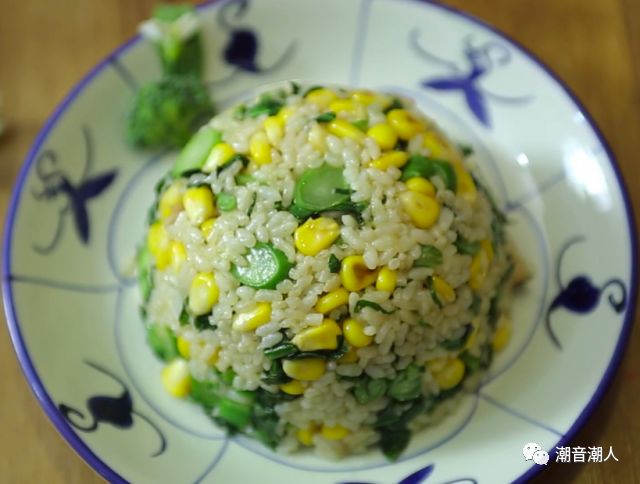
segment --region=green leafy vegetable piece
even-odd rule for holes
[[[219,402],[214,412],[216,416],[239,430],[243,430],[247,426],[250,421],[251,415],[251,406],[239,403],[233,400],[225,398],[222,398]]]
[[[149,299],[153,286],[152,259],[149,249],[145,245],[138,250],[137,257],[138,281],[144,303],[146,303]]]
[[[255,104],[247,108],[246,113],[247,117],[255,118],[260,116],[264,114],[271,116],[276,115],[284,105],[283,101],[275,98],[269,94],[263,94]]]
[[[184,303],[179,317],[179,321],[181,326],[185,326],[189,324],[190,320],[190,316],[187,309],[187,302]]]
[[[399,428],[401,429],[388,430],[380,433],[381,438],[379,444],[381,450],[388,460],[393,461],[397,460],[398,458],[407,447],[412,433],[407,428]]]
[[[441,251],[433,245],[421,245],[421,254],[419,258],[415,260],[414,267],[421,267],[434,268],[441,264],[443,260],[443,256]]]
[[[392,102],[388,107],[384,109],[384,114],[388,114],[391,110],[404,108],[404,106],[402,102],[399,98],[393,98]]]
[[[464,364],[466,369],[465,373],[469,375],[473,374],[479,369],[481,364],[480,359],[472,354],[468,350],[464,350],[458,357]]]
[[[322,123],[327,123],[336,119],[336,113],[331,111],[330,111],[320,115],[315,118],[317,122]]]
[[[204,381],[196,379],[192,377],[191,380],[191,385],[190,396],[193,401],[202,405],[205,409],[210,410],[216,406],[220,398],[219,393],[219,386],[218,382],[210,381]]]
[[[215,112],[207,89],[196,79],[190,76],[169,76],[159,81],[147,84],[140,89],[136,94],[126,122],[126,131],[127,139],[132,145],[144,148],[181,147],[187,142],[204,121],[208,120]]]
[[[401,401],[409,401],[420,397],[422,385],[422,371],[415,365],[409,365],[407,368],[400,372],[392,382],[388,390],[387,395],[396,400]]]
[[[189,141],[184,147],[178,157],[170,174],[175,178],[179,177],[184,174],[193,172],[201,169],[214,146],[222,141],[222,133],[206,125],[198,131]]]
[[[361,131],[365,132],[368,128],[369,123],[368,119],[361,119],[350,123]]]
[[[290,341],[284,341],[274,346],[264,350],[264,354],[271,360],[288,357],[298,352],[299,351],[295,344]]]
[[[338,360],[347,353],[349,348],[343,336],[341,335],[337,337],[337,348],[334,350],[323,350],[299,352],[289,356],[288,359],[297,359],[318,358],[326,360]]]
[[[472,301],[471,306],[470,304],[469,309],[475,317],[478,315],[480,311],[482,300],[476,295],[474,295]]]
[[[330,272],[333,273],[339,273],[341,268],[341,261],[333,254],[332,253],[329,257],[328,266]]]
[[[244,172],[239,172],[235,177],[235,183],[239,186],[245,186],[252,182],[256,181],[255,177],[249,174]]]
[[[271,244],[259,242],[245,255],[247,265],[242,267],[232,264],[231,272],[234,276],[241,284],[257,289],[275,289],[278,283],[287,278],[292,265],[282,251]]]
[[[445,340],[440,343],[440,346],[450,351],[456,351],[464,347],[464,346],[473,332],[473,324],[469,323],[465,325],[461,335],[456,338],[453,338]]]
[[[228,386],[232,386],[236,374],[232,367],[228,367],[220,376],[221,380]]]
[[[426,280],[426,286],[434,302],[439,308],[443,308],[443,305],[438,296],[434,285],[432,276],[429,276]]]
[[[356,383],[352,390],[355,398],[360,404],[365,405],[385,395],[387,391],[389,383],[384,379],[373,379],[363,375]]]
[[[209,329],[216,329],[215,325],[211,324],[210,319],[210,315],[201,315],[194,318],[194,327],[200,331],[203,331]]]
[[[225,192],[221,192],[217,197],[217,206],[220,211],[224,212],[228,212],[237,209],[237,200],[234,194]]]
[[[474,150],[472,146],[468,145],[459,145],[459,148],[465,158],[471,156],[474,152]]]
[[[468,255],[472,256],[476,254],[480,249],[481,246],[479,241],[470,241],[464,238],[462,235],[458,234],[457,238],[454,244],[460,254]]]
[[[319,85],[315,85],[310,87],[303,93],[303,97],[305,97],[312,92],[323,88],[323,86]]]
[[[174,334],[169,327],[157,324],[149,324],[147,327],[147,340],[152,349],[157,356],[164,361],[168,362],[179,356],[176,339]]]
[[[392,310],[386,310],[376,303],[372,301],[362,299],[356,302],[354,309],[354,313],[358,313],[366,307],[368,307],[384,314],[391,314],[395,312]]]
[[[282,365],[282,361],[278,359],[273,360],[269,369],[262,378],[262,381],[266,384],[272,385],[283,384],[291,381],[291,378],[287,376],[284,372]]]
[[[414,177],[423,177],[428,179],[434,176],[438,176],[442,179],[448,189],[455,192],[457,188],[457,178],[454,170],[452,166],[448,161],[419,155],[412,155],[402,169],[401,181],[405,181]]]
[[[349,187],[344,178],[341,168],[325,164],[319,167],[306,170],[299,179],[296,184],[294,192],[294,205],[302,209],[312,212],[321,212],[331,210],[340,205],[351,201],[349,195],[344,193],[337,193],[335,189],[348,189]]]

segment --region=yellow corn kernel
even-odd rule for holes
[[[166,391],[171,395],[178,398],[185,398],[190,392],[190,385],[191,381],[188,363],[184,360],[179,358],[172,361],[163,368],[161,372],[161,381]]]
[[[191,351],[190,350],[190,346],[191,346],[190,342],[181,336],[179,337],[178,337],[176,342],[177,346],[178,353],[185,359],[189,359]]]
[[[174,270],[177,271],[179,270],[187,259],[187,254],[186,249],[183,243],[179,241],[173,241],[171,244],[171,265]]]
[[[302,351],[331,350],[337,349],[338,343],[337,338],[342,332],[339,325],[332,319],[325,318],[320,325],[306,329],[297,334],[291,341]]]
[[[261,166],[272,162],[271,149],[266,133],[263,131],[258,131],[251,136],[249,143],[249,152],[251,159]]]
[[[201,186],[199,187],[193,187],[186,190],[183,196],[183,204],[185,208],[185,211],[189,219],[193,224],[198,225],[202,224],[204,221],[216,215],[215,200],[214,196],[210,188],[205,186]]]
[[[323,425],[321,429],[321,434],[325,439],[330,440],[340,440],[346,437],[350,433],[348,429],[340,425],[331,426]]]
[[[380,170],[385,170],[391,167],[395,167],[400,168],[405,165],[407,161],[409,156],[407,152],[401,151],[392,151],[382,155],[371,163],[372,166]]]
[[[465,373],[465,364],[458,358],[454,358],[445,361],[443,365],[442,361],[434,360],[436,364],[428,363],[428,367],[432,374],[441,391],[448,390],[455,387],[463,380]]]
[[[232,146],[224,142],[222,142],[217,144],[213,147],[204,164],[202,170],[207,173],[211,173],[231,160],[236,154],[236,153]]]
[[[394,109],[387,113],[387,120],[397,133],[400,139],[407,141],[411,139],[423,129],[423,127],[421,123],[415,120],[409,112],[403,109]]]
[[[313,103],[317,105],[322,108],[324,108],[330,104],[334,100],[338,98],[337,94],[333,91],[329,89],[325,88],[320,88],[312,91],[305,96],[306,101]]]
[[[290,106],[285,106],[279,110],[276,116],[280,120],[282,127],[286,126],[286,124],[290,116],[294,113],[295,109],[294,107]]]
[[[214,218],[210,218],[202,223],[200,226],[200,229],[204,238],[205,238],[205,241],[208,240],[213,232],[214,226],[216,219]]]
[[[349,99],[336,99],[330,103],[328,109],[335,113],[339,113],[344,112],[350,114],[364,116],[364,106],[359,103]]]
[[[324,374],[326,370],[326,361],[322,359],[309,358],[311,359],[287,360],[283,360],[283,370],[286,375],[294,379],[304,381],[314,381],[320,379]]]
[[[356,90],[351,93],[351,97],[353,100],[366,106],[373,103],[377,100],[375,93],[365,90]]]
[[[313,438],[314,434],[313,430],[309,428],[299,429],[296,432],[296,437],[299,442],[303,445],[308,447],[313,445]]]
[[[209,313],[214,305],[218,300],[219,296],[219,289],[216,283],[214,274],[201,272],[194,277],[191,283],[189,294],[189,308],[193,314],[197,316]]]
[[[370,345],[373,340],[373,336],[366,335],[364,332],[364,327],[360,322],[353,318],[348,318],[343,324],[343,328],[344,336],[348,343],[354,347],[359,348]]]
[[[158,205],[158,209],[160,217],[163,220],[171,219],[179,213],[182,208],[182,193],[183,189],[180,183],[176,182],[169,186],[161,196]]]
[[[157,269],[162,270],[168,266],[171,260],[171,241],[167,232],[164,226],[161,222],[154,222],[149,228],[147,239],[147,245],[150,252],[155,260]]]
[[[296,229],[294,236],[294,242],[297,249],[304,255],[313,256],[317,254],[321,251],[331,246],[340,234],[340,225],[334,220],[327,217],[320,217],[315,219],[309,219]]]
[[[459,163],[454,163],[453,166],[457,180],[457,194],[470,203],[476,202],[477,194],[477,189],[474,180],[467,170]]]
[[[433,281],[434,289],[439,299],[442,303],[447,304],[453,303],[456,299],[456,294],[454,289],[442,278],[440,276],[434,275],[432,279]]]
[[[492,347],[495,352],[498,352],[505,348],[510,339],[511,335],[511,323],[508,317],[502,315],[499,320],[497,326],[495,333],[492,340]]]
[[[335,309],[348,303],[349,293],[347,290],[341,287],[326,294],[320,298],[318,300],[315,307],[315,311],[323,314],[327,314]]]
[[[299,395],[303,394],[306,388],[305,384],[297,380],[293,380],[289,382],[281,385],[280,384],[279,389],[283,392],[290,395]]]
[[[405,182],[407,189],[413,192],[420,193],[432,197],[436,196],[436,191],[434,185],[430,181],[425,178],[421,177],[413,177]]]
[[[213,366],[218,362],[219,358],[220,350],[219,348],[215,348],[210,355],[207,360],[207,364],[210,366]]]
[[[481,246],[479,251],[473,256],[470,268],[470,274],[469,285],[473,291],[479,291],[483,286],[489,270],[490,265],[493,259],[493,249],[490,240],[486,239],[481,242]]]
[[[397,283],[397,272],[387,267],[383,267],[378,274],[376,281],[376,289],[380,291],[392,292],[395,290]]]
[[[429,154],[434,157],[445,157],[447,149],[440,136],[435,132],[431,131],[424,134],[423,146],[429,150]]]
[[[238,314],[233,323],[233,329],[239,331],[252,331],[265,324],[271,320],[271,310],[272,312],[271,304],[266,302],[257,303],[256,307],[250,311]]]
[[[325,129],[321,125],[317,124],[312,126],[308,135],[308,140],[311,145],[315,147],[318,151],[323,152],[327,150],[326,137],[327,135]]]
[[[328,123],[327,127],[330,133],[336,135],[334,136],[351,138],[357,142],[362,142],[365,138],[365,134],[356,127],[350,123],[342,119],[336,119]]]
[[[367,135],[375,140],[382,150],[392,150],[396,145],[398,140],[398,136],[395,130],[388,123],[381,123],[373,126],[367,131]]]
[[[427,229],[433,226],[438,220],[440,213],[440,205],[436,199],[421,193],[410,191],[406,191],[400,195],[400,201],[405,211],[415,226],[422,229]]]
[[[264,120],[263,125],[268,141],[273,145],[277,145],[281,142],[284,135],[283,124],[282,120],[277,116],[269,116]]]
[[[350,346],[348,350],[342,357],[338,359],[338,363],[345,364],[354,363],[358,361],[359,357],[357,352],[357,348],[353,346]]]
[[[344,257],[341,266],[340,275],[342,284],[345,289],[351,292],[357,292],[375,283],[378,273],[377,269],[372,270],[367,267],[362,256],[356,255]]]

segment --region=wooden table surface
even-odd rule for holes
[[[640,50],[640,2],[635,0],[448,0],[444,2],[478,16],[511,35],[539,56],[575,91],[599,124],[617,156],[632,199],[636,214],[640,213]],[[34,137],[56,105],[75,83],[104,56],[134,33],[137,24],[150,12],[153,0],[38,0],[18,1],[0,0],[0,33],[0,91],[4,96],[4,115],[10,127],[0,139],[0,213],[5,214],[17,172]],[[0,483],[90,483],[102,481],[73,451],[57,433],[38,405],[21,372],[5,329],[0,331]],[[597,464],[554,464],[538,476],[537,482],[631,483],[640,482],[640,377],[639,330],[635,327],[623,363],[601,404],[574,440],[575,445],[613,447],[620,461]]]

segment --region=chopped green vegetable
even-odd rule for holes
[[[434,176],[440,177],[443,181],[448,190],[455,192],[457,188],[457,178],[454,170],[452,166],[448,161],[427,157],[420,155],[412,155],[402,169],[403,172],[400,180],[405,181],[414,177],[423,177],[428,179]]]
[[[150,83],[144,86],[137,92],[127,118],[126,131],[128,141],[135,146],[146,148],[159,148],[167,146],[181,147],[188,141],[201,124],[213,115],[214,109],[207,89],[196,79],[190,76],[170,76],[156,82]]]
[[[368,129],[369,122],[368,119],[362,119],[352,122],[351,124],[360,130],[364,132]]]
[[[138,250],[137,257],[138,281],[144,303],[146,303],[149,299],[153,286],[152,263],[152,259],[149,250],[145,245]]]
[[[255,207],[257,200],[257,193],[255,192],[253,192],[252,201],[249,207],[246,215],[250,217]]]
[[[384,455],[391,461],[395,461],[402,453],[406,448],[409,442],[412,433],[407,428],[399,428],[401,429],[396,429],[380,432],[380,443],[379,441],[380,448]]]
[[[347,353],[349,348],[343,336],[339,335],[337,338],[337,348],[334,350],[323,350],[299,352],[288,356],[288,359],[297,359],[318,358],[326,360],[338,360]]]
[[[476,372],[480,367],[480,358],[472,355],[467,349],[458,355],[458,357],[464,364],[466,369],[465,373],[470,375]]]
[[[193,6],[182,4],[161,4],[154,9],[151,22],[157,22],[165,25],[159,29],[162,35],[161,39],[155,41],[160,55],[165,75],[191,75],[197,78],[202,77],[203,65],[203,50],[201,34],[199,28],[191,32],[182,32],[180,27],[186,22],[179,23],[178,20],[185,16],[195,15],[195,10]]]
[[[269,369],[262,378],[262,380],[265,384],[274,385],[283,384],[291,381],[291,378],[286,375],[282,367],[282,361],[278,359],[273,360]]]
[[[175,178],[194,171],[198,171],[201,169],[214,146],[222,141],[222,133],[206,125],[198,131],[189,141],[184,147],[178,157],[170,174]]]
[[[310,87],[304,92],[303,97],[305,97],[310,93],[312,92],[323,88],[323,86],[319,85],[315,85]]]
[[[211,324],[209,315],[201,315],[194,318],[194,327],[200,331],[203,331],[209,329],[216,329],[215,325]]]
[[[234,194],[225,192],[221,192],[217,197],[217,206],[220,211],[225,212],[231,211],[236,209],[237,205],[237,200]]]
[[[239,161],[241,162],[244,168],[246,168],[250,162],[249,158],[245,155],[241,154],[236,154],[223,164],[217,168],[218,173],[230,167],[235,163]]]
[[[470,304],[469,309],[475,317],[478,315],[480,311],[482,300],[476,295],[474,295],[472,301],[471,306]]]
[[[246,115],[252,118],[258,117],[264,114],[271,116],[277,114],[284,105],[283,101],[276,99],[269,94],[262,94],[257,102],[257,103],[247,108]]]
[[[179,318],[179,321],[181,326],[185,326],[189,324],[190,320],[190,316],[187,310],[187,301],[184,302]]]
[[[385,395],[387,391],[389,383],[384,379],[374,379],[366,376],[362,376],[357,380],[355,385],[352,390],[355,398],[360,404],[365,405]]]
[[[247,110],[247,108],[245,104],[239,104],[234,110],[232,114],[233,119],[237,121],[241,121],[245,119]]]
[[[462,235],[458,234],[457,238],[454,244],[460,254],[468,255],[472,256],[476,254],[480,249],[480,242],[476,241],[470,241],[464,238]]]
[[[421,267],[434,268],[441,264],[443,260],[443,256],[441,251],[433,245],[421,245],[421,254],[419,258],[415,260],[414,267]]]
[[[337,193],[335,189],[348,189],[349,187],[344,178],[341,168],[325,164],[319,167],[306,170],[299,179],[296,184],[294,192],[294,205],[302,209],[312,212],[321,212],[331,210],[340,205],[350,201],[349,195],[342,193]]]
[[[441,308],[443,307],[443,305],[439,298],[435,289],[435,285],[434,285],[432,276],[429,276],[426,280],[426,286],[432,298],[432,299],[437,306]]]
[[[332,253],[329,257],[328,267],[330,272],[333,273],[339,273],[341,268],[341,261],[333,254]]]
[[[157,356],[164,361],[168,362],[179,356],[177,348],[176,337],[169,327],[157,324],[149,324],[147,327],[147,340],[152,349]]]
[[[236,374],[233,368],[229,367],[220,375],[222,380],[226,385],[231,386],[233,383]]]
[[[463,329],[461,334],[456,338],[452,338],[445,340],[440,343],[440,346],[450,351],[456,351],[464,347],[472,333],[474,328],[472,324],[470,323],[465,325]]]
[[[292,265],[282,251],[271,244],[259,242],[245,255],[247,265],[242,267],[232,264],[231,272],[240,283],[256,289],[275,289],[278,283],[287,278]]]
[[[217,404],[219,400],[219,383],[212,381],[202,381],[191,377],[191,387],[190,396],[192,400],[201,405],[206,409],[209,410],[213,409]]]
[[[392,382],[388,390],[387,395],[396,400],[401,401],[406,401],[415,399],[420,397],[422,385],[422,371],[415,365],[410,365],[399,373]]]
[[[215,416],[233,426],[239,430],[243,430],[249,423],[251,415],[251,405],[242,404],[226,398],[222,398],[214,411]]]
[[[491,298],[489,308],[487,315],[487,321],[491,328],[495,328],[499,317],[498,309],[499,311],[499,302],[500,294],[498,293]]]
[[[459,148],[465,158],[468,157],[474,153],[474,150],[472,146],[468,145],[459,145]]]
[[[383,110],[384,114],[388,114],[391,110],[398,109],[402,109],[404,106],[402,102],[399,98],[393,98],[392,102],[388,107]]]
[[[392,310],[386,310],[376,303],[368,300],[360,299],[356,304],[354,308],[354,313],[358,313],[366,307],[368,307],[384,314],[391,314],[395,312]]]
[[[300,90],[300,85],[297,83],[293,81],[290,81],[291,92],[294,96],[295,95],[299,94]]]
[[[274,346],[264,350],[264,354],[271,360],[288,357],[298,352],[298,348],[290,341],[284,341]]]
[[[254,177],[250,174],[243,172],[239,172],[235,177],[235,181],[236,185],[241,186],[245,186],[250,183],[256,181],[255,177]]]
[[[336,117],[336,113],[331,111],[330,111],[320,115],[315,118],[317,122],[322,123],[326,123],[332,121],[337,118]]]

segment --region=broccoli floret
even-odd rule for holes
[[[202,123],[210,118],[214,112],[213,105],[206,87],[198,80],[191,76],[168,76],[161,80],[145,85],[136,94],[128,119],[126,131],[128,141],[135,146],[147,148],[157,148],[170,146],[179,147],[183,146]]]
[[[154,10],[152,18],[140,25],[140,32],[156,44],[165,75],[192,75],[201,79],[203,67],[203,53],[202,40],[199,21],[195,13],[195,9],[190,5],[158,5]]]

